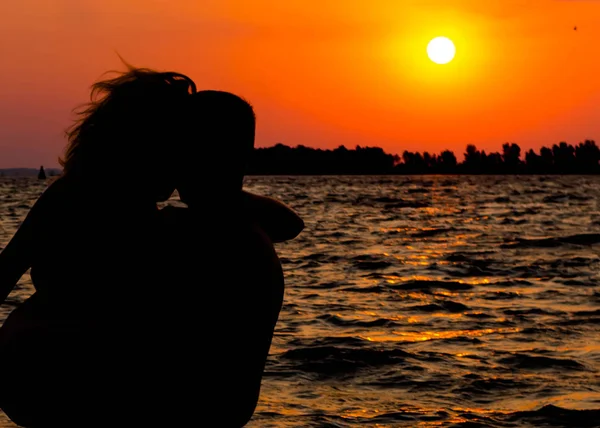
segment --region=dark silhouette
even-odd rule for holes
[[[157,214],[156,202],[167,199],[175,187],[169,176],[147,175],[146,168],[166,170],[165,144],[180,119],[182,107],[190,92],[196,90],[193,82],[184,75],[133,69],[115,78],[96,83],[92,90],[92,101],[79,112],[81,118],[68,132],[69,143],[63,160],[64,174],[50,185],[38,200],[13,238],[0,255],[0,303],[4,300],[26,270],[30,267],[35,294],[11,313],[0,330],[0,406],[11,419],[21,426],[112,426],[115,420],[137,422],[148,398],[144,393],[150,382],[144,370],[148,368],[141,352],[145,344],[144,312],[135,306],[157,293],[155,268],[160,260],[153,242],[157,236],[147,232],[155,229]],[[101,165],[110,168],[112,174],[99,177],[96,173]],[[52,242],[53,252],[45,251]]]
[[[38,179],[43,180],[47,179],[46,178],[46,174],[44,170],[43,166],[41,166],[38,175]]]
[[[522,155],[520,146],[514,143],[503,144],[501,153],[496,152],[488,153],[478,150],[474,144],[467,145],[462,162],[458,162],[453,152],[446,150],[439,154],[424,153],[404,151],[401,157],[386,153],[379,147],[357,147],[353,150],[341,146],[334,150],[326,150],[310,148],[301,145],[294,148],[280,144],[267,148],[261,148],[254,151],[248,173],[256,175],[329,175],[380,174],[600,174],[600,149],[593,140],[586,140],[576,146],[562,142],[549,148],[542,147],[538,155],[533,149]]]
[[[244,100],[230,93],[215,91],[202,91],[192,96],[190,123],[194,126],[194,141],[184,141],[178,147],[180,160],[177,187],[181,199],[189,208],[166,208],[163,213],[169,228],[178,232],[170,235],[171,263],[178,267],[175,283],[188,284],[184,299],[168,314],[173,324],[163,332],[169,344],[166,359],[171,362],[177,373],[170,383],[171,405],[178,410],[173,412],[171,421],[193,421],[202,414],[202,424],[208,426],[241,427],[250,420],[258,401],[264,367],[283,300],[284,282],[282,267],[271,242],[292,239],[303,229],[302,220],[286,208],[269,199],[243,192],[242,187],[246,166],[254,145],[255,119],[252,107]],[[190,394],[186,384],[196,385],[206,393]],[[198,331],[205,346],[189,338],[198,337]],[[199,159],[205,160],[200,168],[196,167]]]
[[[202,102],[188,103],[196,85],[187,76],[132,68],[129,72],[93,85],[92,101],[80,111],[80,120],[68,131],[69,143],[63,160],[64,174],[52,183],[38,200],[11,241],[0,255],[0,303],[4,301],[23,273],[30,267],[35,294],[11,313],[0,330],[0,406],[14,422],[27,427],[113,426],[170,425],[174,420],[189,425],[219,409],[219,421],[213,426],[241,426],[250,418],[256,406],[264,364],[281,304],[284,283],[281,268],[271,243],[291,239],[301,232],[304,223],[294,212],[276,200],[240,191],[246,162],[253,145],[254,120],[230,102],[235,96],[202,97]],[[168,199],[176,186],[190,209],[157,209],[156,202]],[[206,281],[212,275],[233,270],[244,275],[237,283],[225,276],[221,282]],[[164,299],[171,286],[186,286],[172,306]],[[203,153],[204,140],[224,143],[212,153]],[[229,339],[228,315],[240,334]],[[111,175],[98,176],[99,165],[110,167]],[[216,125],[226,123],[234,130],[246,133],[228,132]],[[209,398],[202,413],[197,406],[208,393]],[[233,247],[240,253],[233,260],[227,256]],[[194,379],[195,393],[189,391],[190,379]],[[162,172],[148,176],[147,169]],[[52,242],[53,252],[43,251]],[[191,130],[199,141],[188,138]],[[203,160],[206,168],[195,168]]]
[[[347,149],[343,146],[330,150],[315,149],[303,146],[292,148],[282,144],[278,144],[273,147],[256,149],[252,154],[247,174],[303,174],[308,175],[331,174],[371,174],[392,173],[395,165],[399,160],[398,156],[386,154],[381,148],[362,147],[358,146],[353,150]]]

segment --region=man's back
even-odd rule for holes
[[[256,226],[233,216],[201,216],[188,209],[173,209],[165,212],[169,235],[174,238],[172,246],[168,251],[172,265],[168,271],[174,273],[168,282],[174,296],[167,323],[163,324],[163,333],[173,358],[168,358],[176,373],[175,390],[181,393],[191,391],[190,395],[176,393],[180,411],[178,415],[185,421],[192,416],[204,426],[243,426],[251,417],[258,401],[262,376],[271,341],[283,299],[284,281],[280,262],[269,238]]]

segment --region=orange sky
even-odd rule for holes
[[[600,1],[590,0],[318,0],[199,0],[19,0],[0,3],[0,167],[54,165],[65,144],[62,132],[70,123],[72,108],[87,100],[89,85],[105,71],[121,67],[116,51],[134,65],[180,71],[191,76],[200,88],[229,90],[245,97],[254,105],[258,119],[257,146],[279,143],[327,148],[373,144],[395,154],[407,150],[437,152],[448,147],[460,155],[468,142],[488,150],[500,150],[502,142],[518,142],[524,150],[565,140],[573,144],[587,138],[600,139]],[[426,57],[427,41],[439,35],[450,37],[456,43],[457,57],[449,65],[436,65]]]

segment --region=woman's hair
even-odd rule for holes
[[[63,159],[58,159],[66,176],[93,177],[102,171],[112,174],[135,174],[145,169],[157,168],[159,160],[168,158],[164,152],[167,145],[166,139],[176,139],[180,123],[183,119],[183,109],[188,96],[196,92],[195,83],[187,76],[174,72],[160,72],[143,68],[137,68],[127,65],[128,71],[119,73],[113,78],[99,81],[92,85],[90,102],[77,109],[78,120],[66,131],[68,142]]]

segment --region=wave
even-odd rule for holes
[[[463,394],[476,395],[488,395],[498,393],[503,393],[507,391],[514,390],[521,391],[531,386],[531,384],[513,379],[493,378],[488,378],[482,379],[475,375],[476,379],[473,380],[466,385],[462,385],[453,391]]]
[[[380,318],[371,321],[367,321],[351,319],[345,319],[337,315],[325,314],[316,318],[325,321],[333,325],[341,327],[362,327],[366,328],[375,327],[393,327],[398,324],[393,321],[388,319]]]
[[[498,360],[499,363],[509,366],[512,368],[527,369],[539,370],[548,369],[559,369],[581,371],[586,370],[586,367],[574,359],[564,359],[541,356],[536,356],[524,354],[515,354]]]
[[[380,257],[368,254],[364,255],[360,255],[352,258],[352,263],[354,267],[360,270],[380,270],[385,269],[393,265],[391,263],[385,260]]]
[[[551,203],[549,204],[557,203],[561,203],[569,201],[587,201],[592,198],[588,196],[580,196],[575,194],[567,193],[561,194],[551,195],[544,197],[542,201],[545,203]]]
[[[461,313],[470,310],[470,308],[463,304],[448,300],[446,301],[442,301],[432,304],[412,306],[407,308],[407,310],[425,312],[429,313],[440,312]]]
[[[552,248],[570,244],[573,245],[592,245],[600,243],[600,234],[596,233],[592,233],[588,234],[579,234],[563,237],[548,238],[536,239],[518,238],[513,242],[501,245],[501,248]]]
[[[343,292],[360,293],[372,293],[376,294],[381,293],[387,290],[386,288],[380,285],[374,285],[376,286],[361,287],[355,286],[357,287],[351,287],[343,288],[342,290]]]
[[[499,300],[509,300],[518,299],[522,298],[522,295],[518,293],[514,292],[498,291],[494,292],[489,292],[487,293],[482,297],[486,300],[492,300],[490,301]]]
[[[600,425],[600,409],[584,410],[575,410],[567,409],[552,405],[547,405],[539,409],[531,411],[523,411],[513,413],[506,419],[511,422],[525,422],[532,423],[536,426],[565,427],[578,428],[598,428]]]
[[[384,261],[359,261],[353,263],[356,268],[360,270],[380,270],[388,268],[388,267],[392,266],[392,263]]]
[[[297,348],[322,347],[332,346],[337,347],[352,347],[356,348],[366,346],[370,346],[370,342],[361,338],[349,336],[324,336],[326,337],[310,338],[292,338],[289,342],[293,347]]]
[[[401,198],[385,197],[377,197],[373,198],[362,196],[360,196],[354,200],[354,205],[361,205],[375,207],[380,207],[382,204],[384,209],[388,210],[392,209],[413,208],[422,208],[431,206],[430,202],[419,200],[406,200]]]
[[[565,313],[563,312],[552,312],[538,308],[531,308],[527,309],[507,309],[502,311],[506,315],[518,316],[535,315],[560,315]]]
[[[558,322],[557,325],[566,327],[571,326],[578,326],[591,325],[589,326],[596,325],[600,325],[600,317],[590,317],[592,318],[573,319],[561,321]]]
[[[411,234],[410,236],[414,238],[424,238],[433,237],[439,235],[446,234],[457,231],[457,229],[453,228],[432,228],[428,229],[424,229]]]
[[[469,284],[453,281],[429,280],[413,280],[409,281],[403,282],[397,284],[389,285],[388,287],[395,290],[408,290],[412,291],[416,290],[425,291],[430,291],[433,289],[442,289],[450,291],[466,291],[471,290],[475,287]]]
[[[399,349],[376,349],[372,348],[362,349],[352,349],[333,346],[314,346],[311,347],[291,349],[280,356],[280,359],[294,361],[296,367],[300,370],[317,374],[330,376],[353,373],[362,369],[402,364],[413,355]]]
[[[572,315],[580,317],[587,317],[600,316],[600,309],[596,309],[598,310],[588,311],[577,311],[572,313]]]
[[[427,202],[421,201],[400,201],[402,202],[397,202],[389,204],[384,205],[384,209],[389,210],[393,209],[418,208],[426,208],[431,206],[431,204]]]

